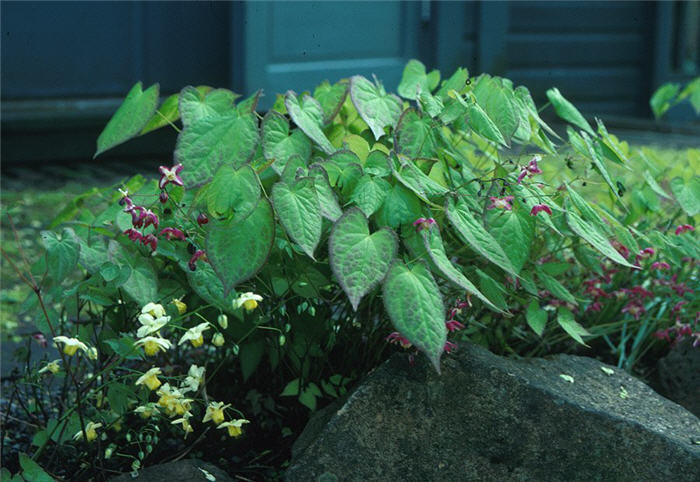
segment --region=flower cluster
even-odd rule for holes
[[[165,315],[165,310],[162,305],[153,303],[147,303],[142,309],[138,319],[141,324],[137,331],[137,337],[140,339],[134,344],[138,347],[143,347],[144,353],[148,356],[153,356],[161,351],[165,351],[171,348],[172,344],[168,339],[164,338],[160,335],[160,330],[170,321],[171,317]]]

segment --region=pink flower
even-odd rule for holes
[[[658,330],[651,335],[660,340],[665,340],[670,343],[671,341],[669,331],[670,333],[671,328],[668,328],[664,330]]]
[[[412,223],[413,226],[416,227],[416,232],[419,232],[425,229],[428,229],[437,222],[432,218],[423,218],[421,217]]]
[[[687,301],[683,300],[675,304],[671,311],[674,313],[679,313],[682,308],[682,306],[688,303]]]
[[[145,246],[149,246],[151,250],[152,251],[156,251],[158,242],[157,238],[152,234],[147,235],[141,239],[141,243]]]
[[[398,332],[393,332],[384,339],[391,344],[396,344],[400,346],[405,349],[410,348],[412,345],[410,341]]]
[[[679,235],[687,231],[694,231],[694,227],[688,224],[682,224],[684,225],[679,225],[676,229],[674,234]]]
[[[613,240],[612,239],[611,244],[626,260],[629,256],[630,252],[628,248],[617,240]]]
[[[666,262],[655,262],[651,264],[651,269],[665,270],[669,270],[670,269],[670,265]]]
[[[191,258],[188,263],[188,266],[191,271],[195,271],[196,269],[196,263],[200,258],[205,257],[205,252],[202,250],[196,250],[192,257]]]
[[[507,196],[503,198],[494,197],[490,197],[491,204],[487,206],[487,209],[494,209],[512,210],[512,202],[514,198],[513,196]]]
[[[690,324],[688,323],[682,324],[678,322],[677,321],[675,325],[677,336],[688,336],[692,334],[692,330]]]
[[[460,330],[464,328],[465,326],[457,320],[451,319],[446,322],[446,327],[448,331],[448,332],[452,332]]]
[[[125,208],[125,212],[128,212],[132,215],[132,226],[139,228],[143,227],[146,214],[146,209],[140,206],[131,205],[128,211]]]
[[[185,234],[180,230],[175,228],[169,227],[165,227],[160,233],[161,236],[165,236],[169,241],[173,238],[184,241],[186,238]]]
[[[458,347],[455,343],[448,341],[447,340],[444,346],[444,352],[449,354],[450,353],[456,350]]]
[[[165,191],[161,191],[159,198],[160,203],[164,204],[168,201],[169,197],[168,193]]]
[[[541,156],[536,153],[529,162],[521,171],[517,179],[517,184],[521,183],[523,179],[527,176],[531,176],[535,174],[539,174],[543,172],[538,166],[538,162],[541,160]]]
[[[646,311],[643,305],[638,300],[633,300],[623,307],[622,312],[625,313],[625,312],[633,316],[635,320],[639,320],[640,318]]]
[[[148,225],[153,225],[155,229],[158,229],[159,225],[159,220],[156,214],[154,213],[150,210],[146,209],[143,214],[143,226],[144,228],[150,226]]]
[[[141,241],[143,237],[141,233],[136,230],[132,228],[130,228],[126,230],[125,229],[124,234],[126,234],[131,241]]]
[[[549,206],[548,206],[544,204],[539,204],[533,206],[530,213],[532,216],[536,216],[539,212],[543,211],[549,215],[551,216],[552,212]]]
[[[175,184],[179,186],[184,186],[183,182],[179,175],[183,168],[182,164],[178,164],[169,169],[164,166],[160,166],[159,169],[161,176],[159,183],[159,188],[162,190],[167,184],[171,183]]]
[[[586,311],[590,311],[599,312],[602,310],[602,305],[600,302],[596,301],[588,306],[586,310]]]
[[[206,224],[209,222],[208,218],[205,213],[200,213],[197,218],[197,223],[201,226]]]
[[[32,338],[43,348],[47,347],[48,343],[43,333],[39,332],[36,332],[32,334]]]

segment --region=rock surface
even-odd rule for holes
[[[657,365],[658,372],[659,392],[666,397],[684,407],[700,418],[700,347],[694,348],[690,338],[684,340],[671,350],[669,354],[660,360]]]
[[[234,480],[221,469],[209,463],[194,459],[185,459],[177,461],[148,467],[140,471],[138,476],[134,478],[129,474],[123,474],[110,480],[113,482],[129,482],[133,481],[146,482],[161,482],[165,481],[169,482],[192,481],[217,482],[231,482]]]
[[[339,408],[322,411],[317,417],[329,419],[327,424],[311,422],[294,447],[292,462],[286,474],[286,481],[435,481],[439,480],[510,481],[700,481],[700,420],[685,409],[661,397],[643,383],[625,373],[590,358],[562,355],[547,359],[514,360],[496,356],[476,345],[463,344],[457,353],[442,360],[442,376],[437,375],[422,356],[411,368],[403,355],[396,355],[369,375]],[[615,370],[610,376],[600,368]]]

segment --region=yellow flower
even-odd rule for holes
[[[154,367],[149,370],[145,373],[137,380],[135,384],[138,385],[144,384],[152,391],[156,389],[161,386],[161,382],[156,376],[161,373],[160,367]]]
[[[221,333],[217,333],[213,336],[212,340],[212,344],[216,346],[216,347],[220,347],[224,345],[225,341],[224,337]]]
[[[70,338],[63,336],[54,336],[54,342],[64,344],[63,350],[66,355],[73,356],[77,351],[79,347],[82,350],[87,353],[88,349],[87,345],[83,343],[76,338]]]
[[[183,429],[185,433],[184,437],[186,438],[189,433],[193,432],[193,429],[188,419],[191,415],[192,414],[188,414],[180,418],[172,421],[171,424],[181,424]]]
[[[182,303],[181,298],[177,298],[172,300],[172,302],[175,306],[179,314],[182,315],[186,313],[187,311],[187,306],[183,301]]]
[[[59,361],[61,360],[54,360],[54,361],[47,363],[47,365],[40,369],[38,373],[44,373],[48,371],[54,374],[58,373],[60,370]]]
[[[101,423],[88,422],[88,423],[85,427],[86,441],[91,442],[97,438],[97,433],[96,429],[103,427]],[[74,440],[78,440],[82,439],[83,435],[83,430],[79,430],[73,437]]]
[[[180,391],[171,387],[167,384],[165,384],[156,392],[160,397],[158,401],[158,405],[164,407],[168,416],[182,415],[190,410],[191,406],[191,399],[185,399]]]
[[[139,414],[142,418],[147,419],[155,414],[159,414],[159,409],[151,403],[144,406],[140,406],[135,409],[134,412]]]
[[[232,421],[219,424],[217,428],[221,429],[227,427],[229,436],[234,437],[239,437],[242,433],[242,428],[241,430],[242,425],[250,421],[243,419],[232,420]]]
[[[145,354],[148,356],[152,356],[156,355],[160,351],[164,351],[171,348],[172,344],[169,340],[158,337],[148,336],[137,341],[136,340],[135,346],[143,346]]]
[[[148,314],[155,318],[159,318],[164,317],[166,312],[162,305],[148,302],[141,310],[142,314]]]
[[[208,406],[204,417],[202,421],[204,423],[211,420],[215,425],[220,425],[225,419],[224,410],[231,405],[227,403],[225,406],[223,402],[211,402]]]
[[[203,331],[210,329],[210,326],[208,322],[204,322],[194,327],[189,329],[181,338],[178,343],[179,346],[187,341],[190,341],[193,347],[200,347],[203,343]]]
[[[89,359],[93,360],[97,360],[98,356],[98,353],[96,347],[90,347],[87,352],[87,355]]]
[[[223,314],[218,315],[217,321],[221,328],[225,330],[228,326],[228,319],[227,315],[222,313]]]
[[[250,292],[240,294],[237,299],[233,301],[233,307],[236,309],[243,307],[245,310],[250,311],[254,310],[258,306],[258,302],[262,301],[263,298],[259,295]]]
[[[192,399],[188,399],[182,398],[177,401],[174,406],[174,412],[178,415],[183,415],[189,412],[191,408]]]
[[[155,318],[149,313],[145,313],[140,315],[138,319],[142,325],[137,331],[137,336],[141,338],[156,332],[158,331],[170,321],[171,317],[169,316],[163,316]]]
[[[199,389],[200,384],[204,381],[204,377],[205,367],[199,367],[194,364],[189,367],[188,374],[180,388],[184,394],[185,393],[190,391],[195,392]]]

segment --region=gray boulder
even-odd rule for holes
[[[684,407],[697,416],[700,416],[700,347],[692,347],[692,339],[686,338],[670,351],[671,352],[657,363],[659,392],[666,397]]]
[[[165,481],[170,482],[190,481],[217,482],[232,482],[233,480],[228,474],[221,469],[209,463],[194,459],[184,459],[177,461],[148,467],[138,472],[138,477],[133,477],[129,474],[124,474],[110,480],[113,482],[129,482],[133,481],[144,482],[161,482]]]
[[[476,345],[463,344],[456,354],[443,358],[441,376],[436,374],[424,357],[418,357],[415,366],[409,366],[404,355],[396,355],[370,374],[345,401],[318,414],[297,441],[286,481],[471,481],[700,481],[700,420],[686,410],[660,396],[639,380],[590,358],[560,355],[547,359],[510,359],[499,357]],[[613,369],[610,375],[600,368]]]

